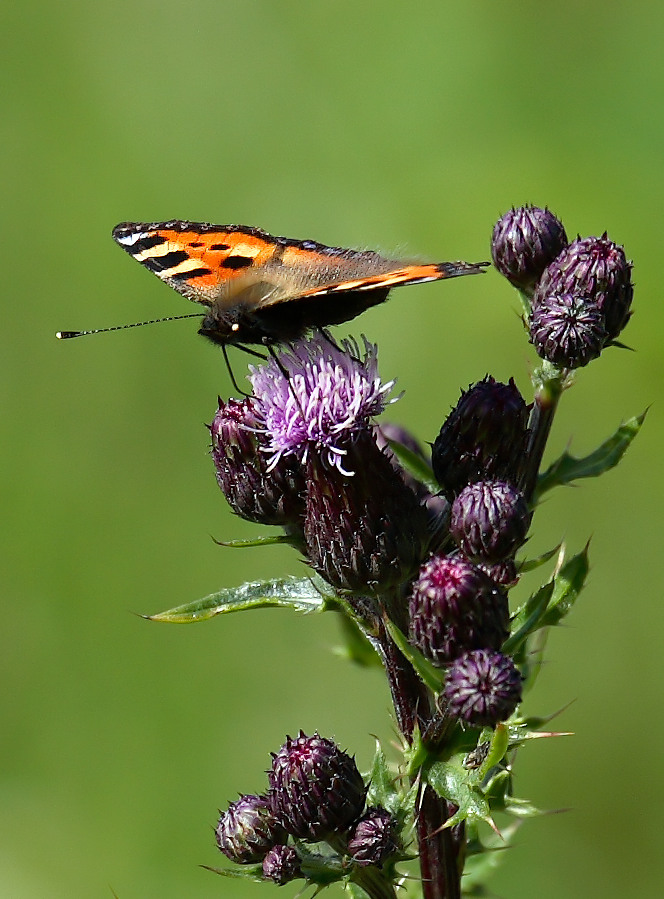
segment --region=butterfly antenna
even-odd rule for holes
[[[193,313],[189,314],[179,315],[139,322],[89,330],[77,331],[57,331],[55,336],[59,339],[67,339],[94,334],[121,330],[159,323],[191,318],[195,317],[198,318],[202,317],[200,313]]]

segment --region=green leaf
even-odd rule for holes
[[[551,581],[544,585],[517,610],[513,619],[513,632],[503,645],[502,651],[506,654],[514,655],[518,663],[522,660],[524,643],[531,634],[540,629],[558,624],[574,605],[584,585],[589,571],[588,547],[562,565]],[[539,651],[543,651],[543,646],[539,646]],[[539,664],[536,658],[532,663]]]
[[[466,769],[463,764],[465,753],[458,753],[446,761],[433,762],[422,771],[423,780],[431,786],[440,797],[452,801],[459,809],[446,823],[445,827],[450,827],[464,820],[483,820],[492,825],[490,809],[479,783],[477,771]]]
[[[547,609],[554,590],[554,582],[550,581],[538,589],[516,612],[512,620],[512,633],[503,645],[502,652],[509,655],[514,654],[530,634],[538,627]]]
[[[173,623],[186,623],[208,619],[220,614],[258,608],[275,607],[289,608],[306,613],[325,611],[328,607],[328,599],[318,579],[286,577],[267,581],[246,583],[238,588],[227,588],[203,598],[153,615],[143,616],[149,620]],[[325,589],[329,592],[329,586],[325,584]]]
[[[517,568],[519,573],[521,574],[529,572],[538,568],[545,564],[558,554],[561,547],[561,543],[552,549],[545,552],[536,558],[530,559],[526,559],[518,563]]]
[[[228,878],[249,880],[255,882],[265,882],[262,873],[262,865],[238,865],[233,868],[221,868],[205,865],[201,865],[201,867],[211,872]]]
[[[358,622],[352,615],[350,609],[339,604],[338,610],[344,644],[335,650],[336,653],[363,667],[382,667],[380,657]]]
[[[557,624],[566,616],[573,606],[585,584],[589,570],[588,544],[583,551],[566,562],[554,578],[554,589],[546,613],[542,618],[540,626],[552,626]]]
[[[598,476],[617,465],[639,431],[646,416],[645,412],[622,424],[612,436],[586,457],[578,458],[565,452],[544,472],[539,476],[534,501],[538,501],[544,493],[556,486],[565,485],[579,479]]]
[[[388,443],[399,461],[408,472],[417,480],[423,483],[431,493],[436,494],[440,492],[440,487],[435,480],[430,462],[418,453],[396,440],[389,440]]]
[[[278,535],[273,535],[259,536],[252,538],[227,541],[222,541],[212,538],[217,545],[232,548],[247,548],[270,545],[281,544],[291,544],[292,538],[286,534],[280,534]]]
[[[386,620],[387,629],[398,648],[413,667],[416,673],[427,687],[437,694],[442,690],[445,680],[445,672],[437,668],[415,647],[410,644],[402,632],[393,622]]]
[[[390,770],[384,753],[378,741],[376,741],[376,749],[370,773],[370,780],[367,795],[367,806],[380,805],[388,811],[395,814],[399,805],[399,791],[396,786],[397,780],[394,772]]]

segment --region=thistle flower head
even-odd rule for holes
[[[574,319],[560,333],[560,341],[569,348],[557,351],[563,355],[578,345],[581,349],[580,359],[588,356],[587,361],[600,353],[602,347],[616,339],[629,320],[633,291],[631,276],[632,264],[627,260],[623,247],[616,244],[605,233],[600,237],[577,238],[544,270],[533,297],[533,320],[540,308],[543,317],[551,307],[554,316]],[[543,357],[549,359],[556,352],[549,337],[548,355]],[[539,326],[531,321],[531,338],[540,352],[533,331]],[[593,348],[584,351],[586,344]],[[576,367],[587,363],[581,360]]]
[[[363,780],[353,758],[346,754],[333,742],[316,734],[310,737],[301,732],[296,739],[289,738],[273,759],[272,767],[268,774],[272,807],[275,817],[291,835],[297,838],[317,842],[332,834],[345,831],[362,814],[366,792]]]
[[[509,280],[512,285],[531,295],[535,285],[544,270],[559,254],[568,245],[567,236],[562,222],[547,209],[527,205],[510,210],[500,218],[493,229],[491,250],[494,264],[499,272]]]
[[[283,827],[277,822],[267,799],[263,796],[247,794],[230,804],[226,812],[221,815],[215,833],[218,848],[231,860],[240,864],[248,864],[261,861],[272,846],[285,841],[286,833]]]
[[[422,567],[413,587],[409,606],[410,620],[410,639],[434,665],[443,667],[468,650],[488,647],[498,650],[508,635],[509,610],[506,593],[497,586],[486,573],[466,559],[453,556],[432,556]]]
[[[447,700],[450,713],[455,717],[477,727],[492,726],[509,718],[521,700],[522,678],[511,658],[489,649],[480,649],[466,653],[455,660],[447,672],[444,694]]]
[[[345,470],[346,443],[369,425],[369,420],[380,413],[389,401],[387,397],[394,385],[394,380],[382,384],[377,369],[377,347],[364,339],[363,354],[355,341],[347,338],[337,347],[326,334],[318,333],[311,338],[297,341],[288,348],[275,351],[276,355],[264,365],[250,367],[250,379],[263,423],[270,469],[283,457],[292,454],[304,462],[313,448],[330,465],[346,475],[354,472]]]
[[[347,460],[355,472],[352,477],[342,474],[337,467],[331,467],[315,453],[311,454],[306,466],[307,482],[304,528],[306,555],[310,565],[337,589],[361,594],[382,593],[410,579],[417,570],[430,542],[430,516],[394,459],[379,449],[373,431],[363,431],[347,446]]]
[[[546,293],[538,287],[529,323],[531,341],[540,357],[558,366],[571,369],[583,367],[600,355],[608,337],[601,308],[597,300],[588,296],[581,296],[570,293]]]
[[[378,806],[369,808],[355,826],[350,836],[348,844],[348,853],[355,863],[360,866],[374,865],[380,868],[388,858],[396,852],[399,847],[396,821],[392,815],[384,808]]]
[[[463,392],[457,404],[445,421],[433,446],[432,463],[434,474],[444,493],[449,497],[456,496],[467,484],[486,479],[500,479],[516,483],[526,445],[529,408],[512,379],[506,384],[498,382],[490,375]]]
[[[289,882],[303,876],[299,855],[294,847],[280,844],[271,848],[263,860],[263,876],[266,880],[270,880],[279,885],[284,885]]]
[[[218,483],[233,511],[241,517],[262,524],[285,526],[294,533],[301,529],[299,523],[304,510],[304,474],[294,458],[281,459],[269,472],[261,431],[262,422],[256,402],[250,397],[242,401],[230,400],[226,402],[221,399],[210,429],[212,440],[211,453]]]
[[[451,535],[465,556],[476,563],[495,564],[511,557],[525,539],[532,517],[524,497],[515,487],[503,481],[480,481],[467,486],[458,494],[451,508],[450,531]]]

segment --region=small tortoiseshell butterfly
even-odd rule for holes
[[[163,223],[121,223],[113,231],[113,237],[131,256],[188,299],[207,307],[199,333],[220,345],[270,344],[290,341],[303,335],[306,331],[348,321],[372,306],[385,301],[391,287],[480,273],[488,263],[419,263],[387,259],[374,252],[331,247],[314,241],[274,237],[260,229],[235,225],[218,225],[175,220]]]

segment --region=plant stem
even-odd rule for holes
[[[521,479],[522,492],[530,503],[534,496],[537,484],[537,480],[544,451],[564,385],[566,373],[545,362],[534,378],[536,387],[533,410],[531,415],[529,439],[525,455],[525,467]]]
[[[448,817],[447,802],[440,797],[427,785],[420,795],[419,809],[417,817],[417,832],[423,899],[461,899],[460,874],[457,858],[457,849],[451,829],[443,827]]]

